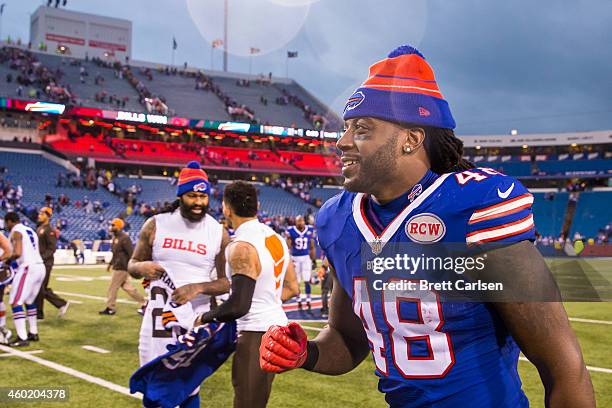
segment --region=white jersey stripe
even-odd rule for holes
[[[503,202],[497,205],[480,210],[474,212],[470,218],[468,223],[471,224],[478,222],[484,221],[489,219],[496,218],[516,212],[533,204],[534,199],[531,194],[527,194],[517,197],[507,202]]]
[[[366,195],[362,193],[358,193],[353,200],[353,218],[358,228],[368,244],[373,245],[378,241],[382,244],[381,249],[385,245],[403,224],[410,213],[416,208],[428,197],[437,190],[451,173],[447,173],[442,175],[430,186],[401,212],[391,222],[379,236],[375,234],[361,210],[363,201],[367,199]]]
[[[474,243],[491,241],[501,239],[510,236],[519,234],[533,228],[534,225],[532,213],[530,215],[521,220],[513,223],[501,225],[501,226],[478,231],[470,234],[466,237],[466,243]]]

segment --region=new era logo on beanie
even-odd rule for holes
[[[409,45],[404,45],[391,52],[388,57],[372,65],[369,70],[369,76],[350,98],[345,106],[343,120],[359,117],[371,117],[389,121],[416,124],[451,129],[455,129],[455,123],[447,102],[443,97],[436,82],[433,70],[419,51]]]
[[[181,195],[192,191],[210,194],[210,184],[206,172],[202,170],[199,163],[195,161],[190,161],[186,167],[181,170],[177,185],[177,196],[181,196]]]

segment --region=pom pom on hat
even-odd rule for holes
[[[425,57],[415,48],[409,45],[403,45],[398,47],[390,53],[388,54],[388,58],[394,58],[403,55],[417,55],[422,58],[425,59]]]

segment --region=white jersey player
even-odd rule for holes
[[[226,251],[227,264],[226,269],[232,280],[231,293],[227,301],[215,309],[203,314],[199,319],[199,323],[237,321],[238,337],[232,368],[232,381],[234,388],[234,407],[265,407],[270,393],[274,375],[262,371],[259,366],[259,349],[262,335],[272,325],[285,325],[288,321],[282,306],[282,301],[289,299],[298,293],[298,287],[288,248],[284,239],[267,226],[256,219],[258,202],[256,189],[249,183],[238,181],[225,186],[223,201],[223,214],[235,230],[235,234]]]
[[[304,293],[300,293],[298,300],[298,309],[302,310],[302,304],[304,300],[306,301],[307,309],[311,311],[311,275],[314,262],[316,258],[316,252],[314,240],[314,228],[306,224],[303,216],[298,215],[295,220],[295,225],[288,228],[286,232],[287,244],[291,251],[291,256],[297,277],[299,283],[304,282]]]
[[[146,307],[140,332],[139,351],[141,366],[167,352],[167,345],[176,343],[178,336],[191,329],[197,313],[207,312],[210,308],[211,297],[228,292],[229,282],[225,275],[225,248],[229,240],[229,235],[215,219],[206,213],[208,207],[210,187],[206,173],[193,161],[180,172],[177,190],[178,198],[171,208],[149,219],[143,227],[127,270],[132,276],[149,280],[149,300]],[[197,388],[192,394],[190,401],[185,401],[181,406],[188,403],[199,406]],[[220,272],[216,278],[215,269]]]
[[[5,285],[11,283],[13,272],[5,261],[7,261],[11,255],[11,248],[10,243],[6,236],[0,232],[0,307],[0,344],[7,344],[12,334],[12,332],[6,328],[6,307],[4,301],[4,295]]]
[[[12,246],[12,252],[9,260],[15,274],[12,284],[9,299],[12,309],[13,319],[18,337],[8,345],[15,347],[29,346],[29,341],[39,341],[37,325],[37,313],[35,301],[45,276],[45,268],[39,252],[38,235],[34,230],[20,223],[18,213],[10,212],[4,216],[6,226],[10,232],[9,239]],[[29,333],[26,327],[26,315],[29,326]],[[25,303],[25,311],[23,307]]]

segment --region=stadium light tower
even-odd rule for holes
[[[223,65],[223,71],[227,73],[228,67],[228,1],[230,0],[224,0],[224,39],[223,46],[224,44]]]
[[[510,133],[513,137],[514,136],[518,135],[518,130],[516,129],[512,129]]]

